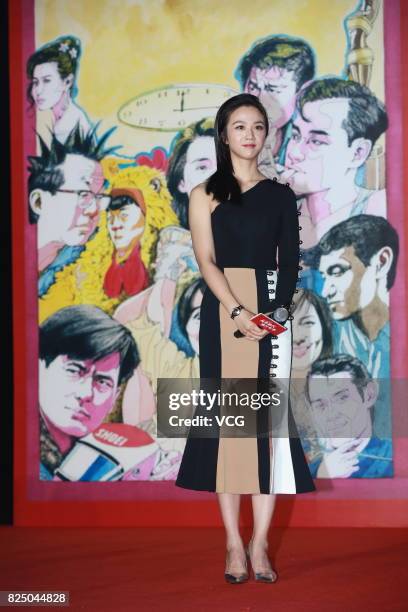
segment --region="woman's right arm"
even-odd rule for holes
[[[193,249],[201,274],[210,289],[230,315],[233,308],[241,304],[232,291],[224,274],[215,263],[215,253],[211,222],[211,206],[212,196],[207,194],[202,183],[191,191],[189,202],[189,222],[192,238]],[[253,313],[245,309],[233,319],[239,330],[249,338],[258,340],[264,337],[268,332],[262,330],[249,319],[256,313]]]

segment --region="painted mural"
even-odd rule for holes
[[[398,266],[398,232],[387,219],[387,202],[385,134],[389,125],[385,101],[381,0],[344,0],[334,3],[255,0],[252,28],[240,18],[240,0],[234,3],[142,1],[91,2],[66,1],[36,0],[36,48],[27,60],[27,112],[35,115],[37,146],[28,157],[28,211],[30,222],[36,225],[38,274],[40,479],[66,481],[175,480],[185,440],[157,437],[156,418],[157,378],[199,378],[198,339],[201,300],[206,287],[194,256],[188,222],[189,192],[215,171],[214,116],[223,100],[243,90],[258,96],[267,109],[271,130],[258,164],[263,175],[289,184],[297,195],[302,245],[300,278],[293,303],[293,349],[294,413],[314,478],[358,478],[393,477],[391,405],[385,382],[391,377],[389,299]]]

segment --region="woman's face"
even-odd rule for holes
[[[242,106],[232,112],[227,123],[226,136],[226,144],[228,144],[231,154],[244,159],[252,159],[257,157],[263,147],[266,136],[266,128],[264,118],[260,111],[256,108],[251,106]]]
[[[199,339],[200,317],[200,308],[203,296],[203,292],[201,290],[197,290],[194,295],[191,306],[192,306],[192,311],[189,317],[186,327],[186,331],[190,342],[196,354],[199,354]]]
[[[51,109],[59,103],[62,97],[72,86],[73,78],[72,74],[63,79],[59,74],[57,62],[50,62],[37,65],[34,69],[32,81],[31,92],[33,98],[37,109],[41,111]]]
[[[313,362],[317,360],[321,354],[323,343],[322,332],[323,334],[322,326],[315,307],[307,300],[304,300],[300,307],[298,306],[294,312],[293,327],[293,368],[299,370],[309,369]]]
[[[186,162],[183,171],[183,178],[179,183],[178,188],[181,193],[185,193],[189,196],[193,188],[206,180],[209,176],[215,172],[216,168],[216,155],[214,139],[212,136],[198,136],[189,146],[186,153]]]

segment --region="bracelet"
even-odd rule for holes
[[[241,305],[237,305],[239,306],[233,308],[230,315],[232,319],[233,319],[240,314],[240,313],[244,308],[245,307]]]

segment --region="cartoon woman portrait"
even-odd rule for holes
[[[310,290],[305,289],[301,289],[295,299],[295,305],[293,325],[293,343],[292,376],[303,378],[308,372],[313,362],[320,358],[324,358],[330,356],[333,350],[331,314],[325,300]]]
[[[58,140],[64,143],[73,129],[79,124],[85,134],[91,129],[92,125],[83,109],[75,103],[74,98],[77,92],[76,82],[81,52],[81,44],[78,38],[71,36],[63,36],[41,47],[30,56],[27,63],[27,75],[29,82],[27,93],[28,100],[31,106],[35,106],[37,111],[52,111],[52,130]]]
[[[168,188],[173,198],[172,206],[176,213],[183,228],[189,229],[188,216],[188,205],[190,192],[195,186],[204,181],[216,171],[216,160],[214,138],[214,120],[210,118],[201,120],[189,126],[177,135],[174,141],[166,175]]]
[[[204,280],[200,277],[186,287],[181,295],[176,307],[173,312],[173,320],[169,338],[176,343],[179,349],[185,352],[188,357],[192,357],[199,354],[199,345],[198,341],[200,324],[200,308],[205,286]]]
[[[308,440],[302,439],[303,446],[309,458],[313,455],[317,442],[317,433],[309,407],[305,401],[305,382],[307,374],[315,361],[332,356],[333,350],[332,318],[326,301],[312,291],[305,289],[300,289],[298,294],[294,296],[295,305],[293,314],[294,318],[292,323],[293,335],[293,351],[291,377],[292,407],[301,438],[309,438]]]

